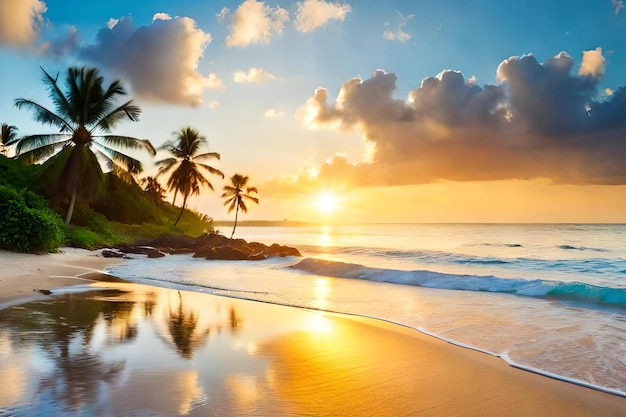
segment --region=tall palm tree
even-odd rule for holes
[[[16,140],[17,136],[17,132],[18,128],[16,126],[10,125],[6,123],[2,123],[1,127],[0,140],[0,154],[7,156],[6,155],[7,148],[6,147]]]
[[[149,140],[111,134],[111,130],[126,118],[136,122],[141,111],[131,100],[117,105],[117,99],[127,94],[119,81],[115,81],[105,88],[104,81],[97,68],[77,67],[69,67],[65,76],[65,91],[61,88],[58,74],[54,78],[42,68],[43,80],[54,106],[54,112],[31,100],[21,98],[15,99],[15,106],[19,109],[24,108],[33,112],[36,121],[59,129],[59,133],[30,135],[17,140],[16,152],[24,163],[37,163],[48,159],[60,170],[59,185],[61,190],[69,196],[69,200],[65,223],[70,224],[77,196],[86,200],[95,194],[97,184],[102,178],[101,160],[109,170],[121,169],[134,174],[143,170],[140,161],[121,152],[115,148],[137,149],[147,151],[153,156],[156,152]]]
[[[234,208],[236,212],[233,230],[231,236],[231,240],[233,237],[236,229],[238,217],[238,211],[240,210],[244,213],[246,213],[248,209],[244,200],[248,200],[258,204],[259,203],[259,199],[250,195],[251,192],[258,193],[256,187],[246,187],[250,177],[239,174],[235,174],[230,178],[231,184],[223,187],[224,192],[221,197],[226,199],[224,206],[229,205],[228,209],[228,213],[231,213]]]
[[[209,159],[220,159],[220,154],[215,152],[200,153],[202,146],[207,146],[208,142],[205,136],[201,135],[198,130],[186,126],[179,131],[173,132],[174,138],[158,148],[168,151],[172,157],[157,161],[156,165],[160,167],[157,177],[172,170],[166,185],[169,190],[183,195],[182,207],[174,225],[176,226],[180,219],[186,206],[188,196],[199,194],[201,186],[204,185],[213,190],[213,186],[204,176],[200,170],[202,168],[211,174],[218,175],[224,178],[224,174],[220,170],[199,161]]]

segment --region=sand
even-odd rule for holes
[[[123,308],[103,326],[104,344],[90,347],[90,352],[109,349],[125,360],[125,376],[116,381],[99,382],[92,397],[65,399],[68,405],[84,411],[106,406],[108,414],[124,411],[124,415],[283,415],[344,416],[626,416],[626,398],[604,393],[513,368],[498,358],[449,344],[411,329],[376,320],[306,310],[242,300],[121,283],[93,283],[94,287],[115,287],[125,291],[117,301]],[[15,304],[19,297],[42,299],[49,297],[32,291],[93,282],[104,267],[121,261],[102,258],[99,253],[65,248],[61,254],[29,255],[1,252],[0,305]],[[26,355],[2,346],[6,361],[0,361],[1,386],[18,386],[17,382],[35,378],[28,362],[13,369]],[[28,388],[22,388],[12,397],[0,398],[0,412],[28,399]],[[65,372],[78,372],[69,380],[81,380],[81,361],[71,366],[56,365]],[[142,342],[150,346],[150,362],[139,346]],[[141,365],[151,370],[166,365],[159,373],[138,369]]]

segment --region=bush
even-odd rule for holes
[[[76,247],[90,250],[105,244],[101,236],[94,232],[90,230],[76,227],[72,227],[67,229],[67,244],[72,247]]]
[[[24,252],[35,250],[53,251],[64,243],[65,235],[65,226],[59,215],[52,211],[41,197],[30,191],[18,191],[11,187],[0,185],[0,247],[11,250]]]

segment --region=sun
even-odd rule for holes
[[[322,214],[327,215],[333,214],[336,210],[338,206],[338,199],[334,194],[330,193],[320,193],[316,198],[316,204],[318,209]]]

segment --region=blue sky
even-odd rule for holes
[[[118,132],[152,140],[156,147],[171,137],[171,132],[190,124],[208,137],[211,150],[222,154],[219,166],[228,176],[237,172],[249,175],[260,192],[261,205],[252,208],[246,218],[348,221],[626,221],[625,173],[618,160],[626,155],[618,138],[625,137],[626,106],[619,89],[626,84],[626,13],[621,2],[609,0],[553,1],[323,1],[113,1],[84,3],[80,1],[0,0],[0,56],[2,63],[0,121],[18,126],[21,134],[42,133],[47,127],[37,125],[27,112],[14,109],[13,100],[19,97],[50,105],[40,79],[40,66],[53,74],[73,65],[95,65],[110,81],[120,78],[143,111],[140,123],[121,123]],[[191,200],[190,206],[219,219],[227,217],[216,191]],[[319,193],[336,194],[339,201],[334,213],[315,211]],[[437,80],[430,92],[422,88],[427,77]],[[443,70],[461,71],[463,77],[447,76]],[[224,182],[212,177],[215,188],[219,191]],[[148,160],[146,174],[155,172]],[[472,101],[457,104],[460,96]],[[405,120],[396,112],[406,112]]]

